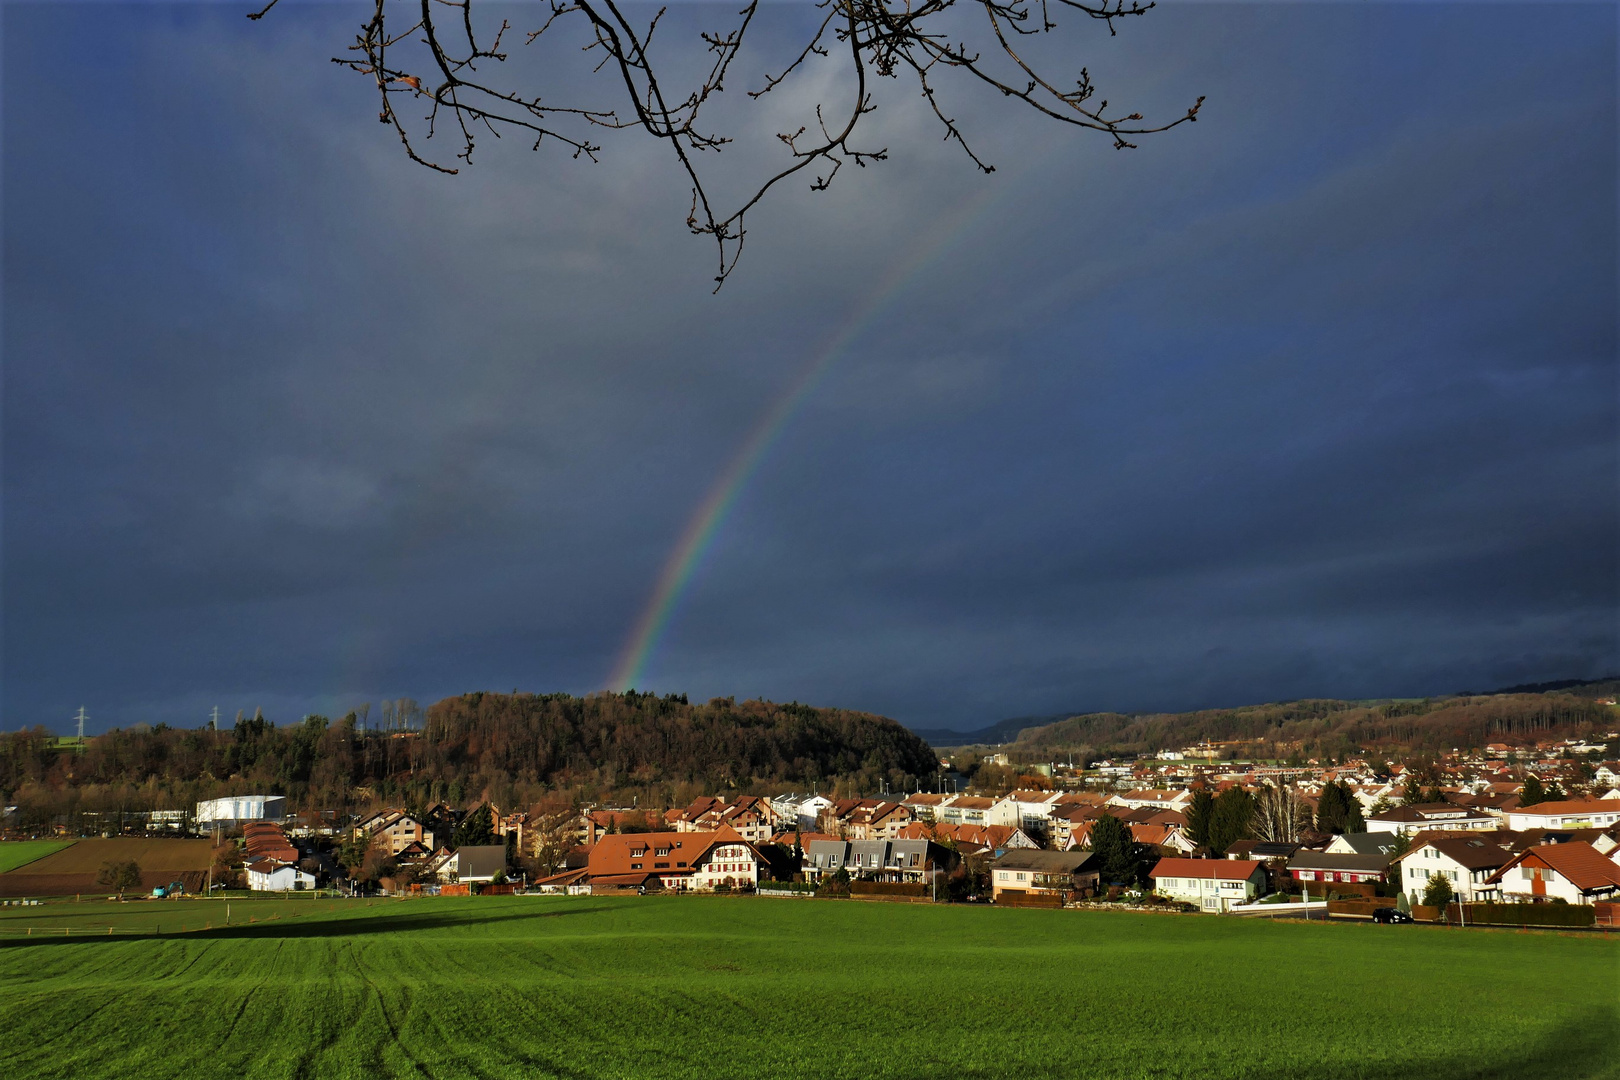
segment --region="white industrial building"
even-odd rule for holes
[[[230,827],[247,821],[279,821],[285,817],[286,797],[269,795],[247,795],[202,801],[197,804],[196,825],[199,830],[206,830],[218,827]]]

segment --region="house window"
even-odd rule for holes
[[[657,848],[654,854],[658,857],[668,857],[671,850],[668,846]]]
[[[638,862],[631,863],[631,870],[638,870],[642,869],[642,864]]]
[[[1017,874],[1017,881],[1023,882],[1027,880],[1027,874],[1025,873],[1021,872]]]

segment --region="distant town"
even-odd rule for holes
[[[286,795],[269,792],[203,800],[186,810],[148,810],[26,826],[6,807],[8,839],[85,839],[0,876],[5,898],[109,891],[158,897],[237,890],[412,896],[432,895],[733,893],[785,899],[841,898],[1048,907],[1116,906],[1232,915],[1604,927],[1614,925],[1620,890],[1620,729],[1583,739],[1563,738],[1392,761],[1368,754],[1333,763],[1232,760],[1233,745],[1204,742],[1131,760],[1021,763],[995,751],[941,758],[932,790],[840,797],[813,792],[714,792],[679,806],[560,805],[553,799],[518,808],[482,798],[462,804],[382,805],[360,813],[311,804],[292,808]]]

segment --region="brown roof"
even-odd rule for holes
[[[1528,807],[1520,807],[1514,812],[1518,814],[1546,815],[1551,816],[1567,816],[1586,812],[1597,813],[1620,813],[1620,800],[1609,799],[1601,800],[1559,800],[1537,803]]]
[[[1150,872],[1150,878],[1177,877],[1226,880],[1247,880],[1264,867],[1263,863],[1250,860],[1198,859],[1169,857],[1160,859]]]
[[[1556,871],[1566,877],[1582,892],[1603,891],[1620,888],[1620,866],[1602,855],[1587,842],[1571,842],[1536,847],[1523,852],[1489,879],[1493,883],[1500,882],[1511,869],[1526,862],[1539,863]]]
[[[1481,837],[1448,836],[1432,838],[1421,845],[1415,845],[1401,860],[1410,859],[1414,853],[1430,846],[1470,871],[1493,869],[1503,866],[1513,858],[1512,853],[1494,842]]]
[[[710,848],[720,843],[745,843],[734,829],[723,827],[715,832],[612,834],[602,837],[590,851],[588,868],[593,882],[607,876],[619,876],[658,870],[665,873],[691,872]],[[657,849],[670,848],[669,856],[657,856]],[[669,863],[669,867],[655,867],[655,860]],[[643,852],[638,856],[631,855],[636,849]],[[633,867],[632,862],[640,864],[640,868]]]

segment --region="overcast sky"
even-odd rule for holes
[[[1083,62],[1113,100],[1166,119],[1207,94],[1200,120],[1123,152],[945,79],[947,105],[998,170],[984,177],[927,121],[911,84],[883,82],[872,131],[891,161],[846,172],[820,196],[797,182],[761,207],[737,276],[711,297],[712,250],[684,229],[688,193],[663,148],[614,137],[597,166],[491,139],[455,178],[409,165],[361,79],[330,64],[361,20],[360,5],[285,5],[257,24],[237,5],[4,4],[3,727],[67,727],[82,704],[94,729],[262,707],[276,721],[406,694],[423,702],[474,689],[591,692],[605,687],[688,523],[761,421],[840,330],[877,305],[788,420],[720,526],[637,681],[645,689],[866,708],[917,726],[969,728],[1009,716],[1092,709],[1177,709],[1312,696],[1417,696],[1619,671],[1616,7],[1489,4],[1165,5],[1109,37],[1087,24],[1050,55],[1071,79]],[[810,100],[722,103],[744,139],[721,186],[769,162],[773,134]],[[791,41],[805,9],[779,4],[760,17],[765,52]],[[717,20],[729,7],[677,10],[665,35]],[[756,86],[765,61],[750,60],[729,93]],[[527,27],[535,6],[502,13]]]

